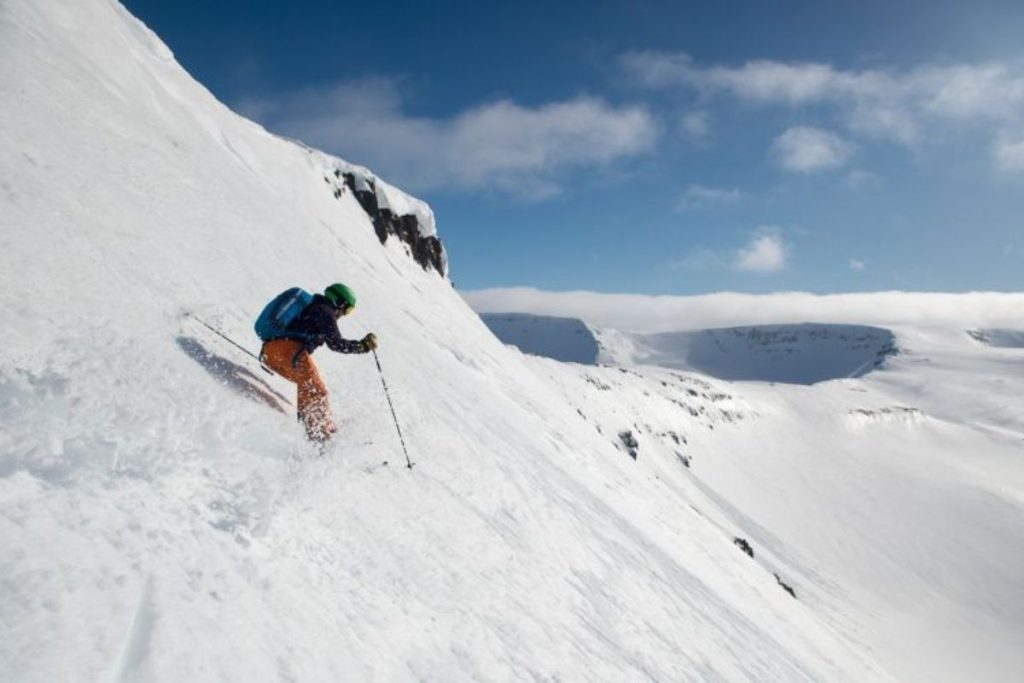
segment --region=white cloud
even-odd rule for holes
[[[704,86],[726,89],[743,98],[768,102],[781,101],[790,104],[800,104],[821,100],[829,96],[831,92],[856,86],[851,77],[840,75],[828,65],[810,63],[798,64],[789,64],[765,60],[756,60],[737,68],[717,66],[700,73],[700,81]]]
[[[772,154],[780,167],[789,171],[805,173],[837,168],[845,165],[856,149],[853,145],[834,133],[813,127],[792,127],[783,132],[772,144]]]
[[[921,141],[923,123],[906,105],[898,101],[888,102],[871,99],[865,102],[856,102],[845,111],[846,123],[851,131],[866,137],[892,141],[906,145],[915,145]]]
[[[849,266],[850,270],[856,272],[860,272],[865,270],[867,266],[867,262],[862,260],[854,259],[849,259]]]
[[[778,230],[774,228],[767,227],[761,229],[755,234],[747,245],[737,251],[734,264],[737,269],[743,271],[766,273],[777,272],[786,268],[789,249]]]
[[[461,292],[475,311],[497,313],[516,312],[579,318],[593,325],[641,333],[652,333],[742,325],[811,322],[882,325],[918,324],[943,325],[958,329],[1018,326],[1024,309],[1024,293],[977,293],[957,294],[890,292],[824,295],[805,293],[780,293],[761,295],[724,292],[697,296],[657,296],[599,293],[583,291],[547,292],[530,288],[514,288]]]
[[[1020,108],[1024,103],[1024,74],[1002,63],[990,62],[976,65],[954,65],[943,67],[930,67],[919,70],[911,76],[911,87],[917,91],[927,109],[941,116],[961,120],[979,119],[1001,121],[1020,119]]]
[[[710,118],[707,112],[703,111],[693,111],[687,113],[681,118],[679,126],[682,133],[689,141],[697,145],[706,145],[709,141],[711,137],[711,127]]]
[[[495,190],[538,199],[559,191],[558,176],[571,168],[601,168],[621,159],[650,150],[657,136],[657,127],[647,111],[639,107],[615,107],[599,99],[583,97],[528,108],[509,101],[497,101],[476,106],[448,119],[407,116],[402,109],[401,83],[388,79],[370,79],[321,89],[304,90],[273,100],[247,100],[238,107],[274,129],[372,168],[377,172],[413,190],[442,188]]]
[[[725,189],[705,186],[698,184],[690,184],[677,201],[676,207],[678,211],[686,211],[715,206],[734,204],[740,201],[745,195],[737,188]]]
[[[639,83],[655,88],[686,86],[711,94],[723,91],[746,100],[793,105],[802,105],[829,102],[860,106],[881,105],[890,114],[903,110],[920,114],[927,111],[939,116],[957,119],[981,118],[1019,120],[1024,102],[1024,69],[999,62],[969,64],[927,65],[904,71],[874,69],[856,70],[837,69],[828,64],[808,62],[790,63],[767,60],[753,60],[736,67],[718,65],[700,66],[685,54],[648,51],[628,53],[621,58],[622,65]]]
[[[1005,140],[996,141],[994,151],[997,166],[1004,171],[1017,172],[1024,172],[1024,139],[1012,140]]]
[[[786,269],[790,246],[785,242],[779,229],[772,226],[763,226],[754,232],[744,246],[734,251],[699,248],[694,249],[669,265],[673,268],[692,271],[702,271],[732,268],[738,271],[760,273],[772,273]]]
[[[711,95],[716,91],[727,91],[744,99],[767,101],[784,101],[793,105],[824,99],[837,85],[837,73],[828,65],[808,63],[800,64],[789,64],[765,60],[750,61],[740,67],[700,66],[686,54],[643,51],[624,54],[621,61],[626,70],[642,84],[652,88],[662,88],[674,86],[689,86]]]
[[[651,88],[685,88],[695,90],[706,99],[719,94],[726,94],[755,104],[800,107],[812,105],[831,105],[847,128],[856,134],[908,144],[918,144],[936,126],[945,123],[970,124],[984,134],[1010,129],[1024,122],[1024,65],[999,62],[923,65],[908,70],[864,69],[838,69],[829,64],[809,62],[790,63],[767,60],[753,60],[738,66],[700,65],[685,54],[650,51],[624,54],[620,61],[634,81]]]
[[[709,94],[724,92],[752,101],[800,105],[844,98],[882,97],[899,85],[891,76],[879,71],[840,71],[827,64],[815,63],[787,63],[768,60],[752,60],[738,67],[717,65],[700,67],[686,54],[647,51],[624,54],[621,60],[623,67],[642,84],[654,88],[681,86],[695,88]]]

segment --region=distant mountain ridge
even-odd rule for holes
[[[737,381],[763,381],[808,384],[834,379],[862,376],[882,365],[887,358],[898,353],[895,336],[892,331],[872,326],[804,323],[789,325],[763,325],[641,335],[612,330],[595,330],[579,319],[523,314],[485,314],[480,317],[498,338],[526,353],[562,361],[586,364],[649,365],[702,373],[719,379]]]

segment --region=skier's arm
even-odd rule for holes
[[[328,348],[339,353],[368,353],[376,344],[372,347],[367,343],[366,339],[358,341],[345,339],[338,330],[336,318],[327,309],[315,310],[315,326]],[[374,336],[373,341],[377,341]]]
[[[338,330],[337,323],[333,316],[326,312],[322,317],[321,324],[317,326],[322,330],[325,344],[333,351],[340,353],[365,353],[370,350],[366,344],[362,341],[349,340],[343,337]]]
[[[349,340],[342,337],[333,321],[325,342],[330,350],[340,353],[364,353],[368,351],[364,344],[360,341]]]

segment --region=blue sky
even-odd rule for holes
[[[167,42],[181,63],[224,102],[267,126],[365,166],[433,204],[451,260],[453,281],[462,289],[517,286],[658,294],[685,294],[720,291],[1020,290],[1024,261],[1024,2],[602,2],[518,3],[162,2],[131,0],[125,4]]]

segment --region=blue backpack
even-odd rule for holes
[[[313,295],[298,287],[293,287],[281,293],[265,306],[255,324],[255,332],[261,340],[266,341],[288,337],[301,337],[301,335],[290,335],[286,333],[286,329],[302,312],[313,300]]]

